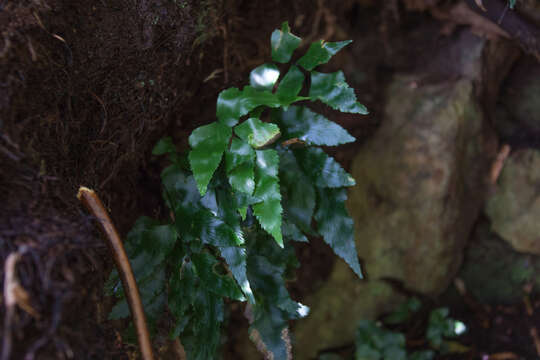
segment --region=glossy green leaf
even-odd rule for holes
[[[221,255],[227,263],[234,277],[247,299],[251,304],[255,304],[255,299],[249,282],[247,277],[246,270],[246,261],[247,257],[245,249],[240,247],[221,247]]]
[[[316,66],[320,65],[325,64],[338,52],[343,48],[352,42],[352,40],[343,41],[339,42],[325,42],[322,40],[320,40],[311,44],[306,54],[301,57],[298,62],[298,65],[309,71],[313,70]]]
[[[244,245],[244,235],[238,217],[236,201],[236,195],[226,190],[222,190],[217,193],[218,200],[220,204],[226,204],[229,206],[222,206],[219,210],[219,217],[224,220],[226,224],[232,228],[236,236],[236,242],[235,246],[223,246],[219,247],[222,256],[225,260],[232,274],[249,302],[255,304],[255,299],[250,284],[247,277],[247,253]]]
[[[290,344],[286,343],[283,335],[287,328],[289,319],[296,319],[307,315],[308,308],[292,300],[285,286],[284,279],[285,273],[292,267],[296,267],[297,263],[293,248],[289,246],[282,248],[275,243],[269,240],[267,235],[254,234],[248,238],[248,275],[257,299],[263,299],[252,308],[253,321],[250,328],[251,338],[257,338],[256,343],[263,344],[267,351],[273,354],[274,359],[287,359],[287,348]]]
[[[224,306],[222,298],[218,297],[211,293],[206,291],[198,291],[193,303],[191,319],[185,330],[180,335],[181,340],[189,360],[209,360],[217,358],[217,351],[220,344],[221,336],[221,323],[223,322]]]
[[[282,202],[284,210],[284,217],[298,226],[303,231],[307,233],[312,233],[311,227],[312,217],[314,212],[316,199],[315,190],[309,178],[304,173],[302,169],[298,164],[296,158],[290,150],[280,151],[280,178],[281,190],[283,199]]]
[[[228,172],[245,163],[253,163],[255,156],[255,152],[251,146],[246,142],[234,137],[231,142],[230,148],[226,151],[226,168]]]
[[[265,230],[274,237],[275,241],[281,246],[283,246],[283,242],[281,230],[281,218],[282,208],[279,200],[275,200],[266,200],[263,202],[253,205],[253,210],[256,217],[264,230]]]
[[[286,220],[287,218],[285,215],[283,218],[282,227],[282,231],[283,237],[294,241],[303,242],[309,242],[307,238],[294,223],[290,222]]]
[[[305,78],[301,70],[293,64],[289,70],[280,82],[276,92],[278,98],[284,106],[287,106],[294,102],[298,100],[298,96],[303,86]]]
[[[315,218],[318,226],[318,232],[322,235],[324,240],[333,250],[336,254],[345,260],[345,261],[360,278],[363,277],[358,259],[355,243],[353,221],[350,217],[345,207],[344,203],[347,198],[347,193],[346,189],[318,189],[318,208],[315,214]]]
[[[177,238],[177,234],[173,226],[169,225],[161,225],[156,221],[147,217],[141,217],[137,221],[133,228],[129,233],[127,237],[125,247],[130,260],[133,273],[137,281],[146,314],[152,328],[158,318],[164,310],[165,302],[165,262],[176,244]],[[114,306],[112,311],[109,316],[112,319],[122,318],[130,315],[126,299],[124,298],[123,291],[119,286],[119,279],[116,273],[117,293],[122,299]]]
[[[163,265],[165,258],[169,255],[176,243],[177,238],[177,234],[173,226],[169,225],[160,225],[145,229],[136,235],[141,237],[140,242],[137,247],[136,251],[130,252],[131,265],[133,273],[139,281],[143,281],[153,271]],[[135,235],[131,232],[128,235],[128,240]]]
[[[195,219],[192,223],[192,228],[191,233],[196,237],[201,239],[204,244],[215,246],[219,249],[238,285],[249,301],[254,303],[254,299],[246,273],[246,251],[242,246],[244,242],[243,235],[234,208],[222,206],[219,208],[218,217],[206,210],[198,211]],[[234,201],[222,191],[218,191],[217,197],[220,204],[227,203],[233,205]]]
[[[148,275],[144,279],[140,279],[134,271],[145,314],[150,330],[153,331],[158,320],[165,310],[166,300],[167,297],[165,292],[166,288],[166,276],[164,266],[158,266],[154,271]],[[126,298],[124,296],[113,308],[109,315],[109,319],[115,319],[124,318],[130,316],[130,313]]]
[[[225,223],[221,218],[214,216],[210,211],[204,210],[198,212],[192,227],[192,231],[203,243],[219,247],[239,246],[243,244],[243,238],[235,232],[234,228]]]
[[[194,270],[191,260],[186,256],[174,266],[169,282],[168,303],[169,309],[173,315],[178,321],[189,316],[187,313],[193,303],[198,291],[198,280]],[[181,331],[181,328],[176,328],[176,331]]]
[[[209,291],[222,296],[241,301],[246,300],[242,292],[232,277],[219,274],[216,270],[218,263],[217,259],[207,252],[196,254],[192,254],[191,258],[197,275],[200,279],[203,286]]]
[[[349,113],[368,114],[366,107],[358,102],[354,91],[345,81],[344,75],[342,71],[331,73],[320,73],[313,71],[311,74],[311,86],[309,95],[312,100],[317,99],[335,109],[340,111]]]
[[[229,181],[233,189],[246,193],[250,195],[253,193],[255,187],[254,174],[254,165],[255,153],[252,147],[248,143],[237,138],[233,138],[230,148],[226,152],[226,165]]]
[[[173,142],[172,143],[172,138],[170,137],[171,136],[160,139],[158,142],[154,147],[152,151],[152,155],[162,155],[170,153],[174,153],[176,152],[176,148]]]
[[[229,174],[229,180],[231,185],[233,189],[244,192],[248,194],[252,194],[255,187],[254,176],[254,164],[245,163],[232,170]]]
[[[211,187],[210,185],[205,195],[201,198],[200,203],[203,207],[209,210],[215,216],[218,214],[219,208],[217,201],[215,188]]]
[[[280,106],[280,102],[276,95],[267,90],[258,90],[250,86],[245,86],[242,91],[236,88],[230,88],[223,91],[219,94],[217,102],[217,116],[220,122],[231,127],[237,124],[241,116],[248,114],[251,111],[260,106],[276,107]]]
[[[249,265],[250,279],[255,291],[260,294],[263,294],[269,303],[276,306],[287,313],[287,319],[298,319],[307,315],[309,309],[303,305],[292,300],[284,284],[283,278],[286,265],[281,263],[275,264],[265,257],[253,255],[248,259]]]
[[[161,177],[164,189],[163,198],[169,209],[174,210],[178,204],[184,206],[188,206],[191,204],[197,204],[200,202],[201,196],[197,188],[196,182],[193,176],[186,174],[186,171],[176,164],[174,164],[162,170]]]
[[[288,334],[288,320],[283,311],[275,307],[270,307],[269,309],[265,310],[255,307],[253,314],[255,319],[249,329],[250,337],[258,346],[262,346],[266,353],[272,354],[272,357],[266,357],[273,359],[289,359],[290,357],[288,350],[292,345],[286,343],[284,334]]]
[[[319,187],[323,187],[336,188],[355,185],[355,181],[353,177],[344,170],[333,158],[328,156],[321,148],[307,148],[303,149],[295,150],[294,153],[300,165],[304,170],[314,184]]]
[[[257,160],[256,161],[256,187],[254,196],[262,201],[252,206],[254,213],[262,228],[274,237],[275,241],[281,246],[283,246],[283,242],[281,230],[282,209],[281,202],[281,197],[278,177],[279,157],[276,150],[260,150],[256,151]]]
[[[195,129],[189,138],[189,142],[192,149],[189,154],[189,160],[194,177],[197,183],[197,187],[201,195],[205,194],[208,184],[221,161],[222,155],[227,145],[232,134],[232,129],[218,122],[212,123]]]
[[[248,142],[253,148],[260,148],[272,143],[281,135],[280,130],[277,125],[270,123],[266,123],[256,118],[250,118],[234,128],[235,133],[242,139]]]
[[[323,116],[313,112],[306,107],[300,106],[290,106],[287,111],[277,110],[273,112],[274,116],[278,119],[286,138],[297,138],[309,145],[334,146],[354,142],[355,138],[339,125],[327,119]]]
[[[165,267],[163,266],[157,268],[153,274],[144,281],[137,281],[142,302],[147,321],[149,326],[152,331],[157,326],[157,322],[164,313],[167,301],[166,286],[166,280],[167,276]]]
[[[271,34],[271,55],[273,60],[280,63],[285,63],[289,62],[293,53],[300,44],[302,39],[290,33],[290,29],[288,23],[284,22],[282,25],[281,30],[277,29]]]
[[[277,307],[286,312],[289,319],[295,319],[303,317],[307,314],[308,308],[292,300],[289,295],[288,291],[283,280],[291,272],[298,267],[298,262],[293,247],[289,246],[281,247],[273,241],[269,241],[268,235],[260,231],[247,238],[248,256],[248,276],[253,289],[257,296],[266,299],[265,303]]]
[[[156,269],[162,266],[167,256],[169,256],[177,240],[177,234],[173,226],[169,225],[162,225],[156,220],[146,217],[140,217],[136,222],[133,228],[128,234],[125,244],[125,248],[130,260],[133,272],[138,281],[145,281]],[[109,295],[114,295],[122,298],[123,294],[120,284],[120,280],[116,271],[113,271],[107,285]]]
[[[258,90],[272,90],[278,79],[280,74],[279,70],[276,65],[269,63],[271,64],[264,64],[258,67],[251,71],[250,76],[250,85],[254,88]]]

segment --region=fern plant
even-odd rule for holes
[[[286,335],[289,320],[307,316],[308,308],[290,298],[285,281],[298,264],[291,241],[308,242],[306,235],[320,235],[358,276],[362,277],[355,247],[352,220],[345,209],[346,187],[354,185],[354,179],[319,146],[334,146],[355,141],[345,129],[305,106],[308,101],[319,101],[338,111],[367,115],[366,107],[356,101],[355,91],[346,84],[343,72],[321,73],[314,70],[351,42],[314,42],[297,62],[286,67],[302,40],[291,33],[287,22],[271,34],[272,63],[262,64],[250,73],[250,84],[242,89],[230,88],[220,92],[217,101],[217,120],[194,130],[189,139],[191,149],[187,158],[178,153],[170,138],[162,139],[153,150],[154,155],[168,155],[171,165],[162,171],[163,199],[171,214],[171,220],[160,221],[146,217],[140,218],[127,236],[126,247],[140,290],[147,317],[151,328],[158,320],[169,319],[171,338],[180,337],[190,359],[213,359],[220,341],[220,329],[224,316],[224,300],[248,301],[250,309],[250,333],[262,347],[276,359],[286,359],[290,348]],[[113,319],[126,317],[130,314],[115,272],[109,282],[109,291],[120,298],[110,315]],[[283,76],[275,62],[286,69]]]

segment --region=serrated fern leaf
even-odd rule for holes
[[[281,30],[277,29],[271,34],[271,55],[273,60],[280,63],[284,63],[289,62],[294,51],[301,44],[301,39],[290,32],[289,24],[285,21],[282,25]]]
[[[256,187],[254,196],[262,201],[253,205],[253,211],[262,228],[274,237],[275,241],[283,248],[283,242],[281,230],[282,209],[278,175],[279,157],[275,150],[258,150],[256,153]]]
[[[130,261],[133,273],[136,278],[144,307],[149,323],[153,326],[160,314],[164,311],[165,299],[165,261],[173,249],[177,239],[177,234],[174,228],[170,225],[161,225],[156,221],[147,217],[141,217],[137,221],[134,227],[127,236],[126,245],[126,251],[131,260]],[[116,295],[122,298],[113,308],[110,314],[111,319],[123,318],[129,316],[129,307],[119,284],[115,286],[116,291]],[[118,283],[118,276],[115,271],[111,276]]]
[[[221,324],[223,321],[224,305],[222,299],[209,292],[200,290],[197,293],[192,305],[192,313],[190,321],[184,332],[181,333],[181,339],[189,360],[210,360],[216,358],[216,352],[220,343],[221,335]]]
[[[256,345],[259,350],[266,355],[266,358],[277,359],[291,359],[291,348],[290,339],[288,335],[288,322],[287,317],[282,310],[275,307],[271,307],[265,310],[256,307],[253,312],[254,320],[249,329],[250,334],[250,338]]]
[[[191,258],[196,273],[201,282],[202,286],[209,292],[236,300],[245,301],[245,297],[233,278],[226,275],[219,274],[217,271],[217,267],[219,264],[218,260],[213,256],[207,252],[203,252],[201,253],[194,253]]]
[[[286,74],[280,82],[276,92],[278,98],[284,107],[288,106],[292,103],[298,100],[304,98],[299,98],[298,95],[303,87],[305,79],[304,75],[297,66],[292,65]]]
[[[298,65],[309,71],[313,70],[316,66],[320,65],[325,64],[338,52],[343,48],[352,42],[352,40],[343,41],[339,42],[325,42],[321,40],[311,44],[306,54],[301,57],[298,62]]]
[[[318,208],[315,214],[315,218],[318,225],[318,232],[322,235],[325,242],[332,248],[335,253],[343,259],[360,278],[363,277],[358,259],[355,243],[353,221],[348,214],[344,203],[347,198],[346,189],[322,189],[318,188]]]
[[[311,181],[304,173],[302,168],[298,164],[296,158],[290,150],[280,151],[280,177],[281,189],[283,198],[282,202],[284,210],[284,218],[298,226],[305,233],[312,233],[311,224],[316,201],[316,193]],[[294,231],[293,227],[291,230]]]
[[[218,122],[215,122],[198,128],[189,136],[189,142],[192,149],[189,154],[189,161],[195,179],[197,183],[197,187],[201,195],[205,194],[208,184],[219,164],[226,147],[232,134],[232,130],[229,127]]]
[[[334,146],[354,142],[355,138],[339,125],[327,119],[323,116],[312,111],[306,107],[300,106],[291,106],[286,111],[280,110],[273,111],[273,117],[282,125],[282,129],[286,138],[297,138],[309,145]]]
[[[333,108],[333,109],[349,113],[368,114],[366,107],[358,102],[357,101],[354,91],[345,81],[344,73],[340,71],[333,73],[321,73],[313,71],[311,74],[311,86],[309,94],[310,98],[313,100],[317,99]]]
[[[257,149],[273,143],[280,135],[280,130],[278,126],[272,123],[266,123],[256,118],[249,118],[241,124],[235,127],[234,131],[240,138],[247,142],[253,147]]]
[[[323,187],[336,188],[356,185],[353,177],[349,174],[331,157],[326,154],[321,148],[310,148],[295,150],[294,153],[298,162],[313,183],[318,187]]]
[[[268,90],[258,90],[250,86],[245,86],[242,91],[236,88],[230,88],[223,91],[219,94],[217,102],[217,116],[220,122],[225,125],[231,127],[236,125],[241,117],[247,114],[254,109],[262,105],[274,108],[280,106],[280,102],[276,95]]]

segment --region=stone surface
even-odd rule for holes
[[[354,159],[352,172],[358,184],[351,192],[349,206],[356,225],[358,251],[363,260],[369,277],[375,279],[390,278],[400,280],[407,287],[426,294],[436,295],[445,289],[460,265],[463,247],[482,204],[485,180],[489,163],[483,147],[482,122],[481,115],[475,103],[472,83],[468,80],[438,83],[415,88],[410,85],[418,82],[415,78],[401,77],[396,79],[390,89],[391,99],[386,108],[386,120],[377,134]]]
[[[493,231],[509,243],[518,251],[540,255],[540,151],[532,149],[517,150],[506,161],[498,181],[498,186],[495,192],[486,205],[486,212],[491,221]]]
[[[491,231],[489,221],[483,220],[477,226],[466,250],[463,265],[458,275],[465,283],[468,292],[481,302],[487,304],[515,303],[521,301],[525,294],[524,285],[533,284],[535,289],[540,289],[540,279],[537,275],[540,271],[540,257],[517,252],[506,242]]]
[[[430,295],[437,295],[445,289],[458,269],[461,262],[463,248],[483,203],[486,186],[485,180],[491,158],[485,153],[481,114],[475,102],[473,80],[469,79],[422,84],[422,78],[417,76],[396,76],[388,91],[383,123],[375,134],[360,150],[353,162],[352,173],[358,183],[350,192],[348,207],[355,222],[358,254],[361,258],[369,281],[358,281],[344,263],[337,262],[330,278],[318,292],[305,301],[313,309],[309,317],[298,322],[295,333],[298,359],[308,359],[316,354],[318,349],[342,345],[352,340],[357,323],[361,318],[374,318],[403,300],[384,280],[391,279],[401,281],[405,287]]]

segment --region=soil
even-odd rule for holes
[[[122,340],[126,323],[106,320],[114,299],[105,297],[102,289],[113,263],[93,221],[81,208],[75,197],[79,185],[89,186],[99,192],[121,234],[125,235],[139,215],[163,217],[159,177],[163,163],[150,155],[152,147],[162,136],[172,136],[179,150],[186,150],[188,134],[196,127],[214,120],[216,95],[225,88],[244,85],[250,69],[270,59],[268,41],[271,31],[285,20],[304,38],[357,39],[352,47],[335,58],[325,70],[344,69],[361,102],[370,109],[371,115],[361,120],[349,115],[328,114],[358,138],[358,142],[332,153],[347,168],[357,147],[376,130],[384,107],[383,90],[393,72],[415,69],[419,64],[415,48],[404,47],[412,37],[419,37],[414,44],[422,44],[422,31],[439,30],[443,25],[426,12],[397,1],[346,0],[339,2],[309,1],[185,0],[93,1],[69,0],[0,0],[0,165],[0,264],[4,274],[8,256],[20,253],[15,275],[27,297],[26,308],[17,308],[12,318],[3,310],[0,317],[5,326],[0,331],[3,344],[3,359],[136,359],[136,348]],[[534,319],[519,304],[497,314],[488,336],[484,327],[474,327],[479,311],[465,307],[461,304],[448,304],[472,329],[463,342],[475,348],[475,354],[511,351],[530,360],[537,354],[534,342],[526,334]],[[312,239],[311,245],[299,244],[296,250],[302,264],[290,289],[293,298],[300,299],[318,287],[329,274],[335,257],[321,239]],[[241,359],[248,327],[239,305],[231,305],[224,358]],[[167,348],[157,352],[164,358],[173,358]]]

